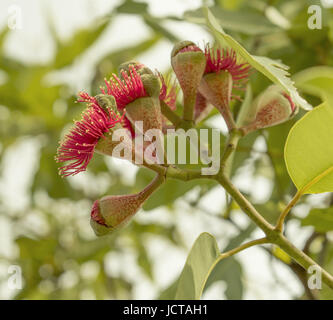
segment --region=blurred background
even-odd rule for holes
[[[89,224],[90,208],[94,200],[108,194],[123,194],[140,191],[150,180],[153,174],[123,161],[96,155],[84,173],[65,179],[58,176],[58,165],[54,160],[58,142],[84,108],[84,104],[74,104],[79,89],[96,95],[104,78],[116,71],[119,64],[127,60],[136,59],[154,69],[167,73],[170,69],[170,51],[177,40],[191,40],[202,46],[214,40],[205,26],[200,7],[208,4],[222,26],[253,54],[279,59],[289,66],[292,74],[315,65],[333,65],[333,38],[332,1],[283,0],[279,1],[241,0],[178,0],[158,1],[108,0],[82,1],[2,0],[0,8],[0,299],[153,299],[170,297],[170,290],[180,273],[192,244],[202,231],[211,232],[217,239],[221,250],[231,249],[244,241],[258,237],[261,233],[226,195],[220,187],[204,181],[185,183],[170,180],[154,195],[126,228],[108,237],[96,238]],[[279,249],[267,247],[254,247],[222,262],[207,284],[203,299],[332,299],[332,291],[310,292],[306,285],[306,272],[298,267]],[[283,146],[289,130],[297,118],[282,125],[251,134],[241,143],[235,159],[233,180],[271,223],[295,190],[286,171],[283,159]],[[331,272],[333,268],[332,230],[310,221],[314,210],[324,210],[333,204],[332,193],[305,197],[293,211],[286,228],[287,236]],[[321,5],[323,17],[321,30],[310,30],[307,26],[309,5]],[[222,118],[214,111],[202,125],[220,129],[222,134],[226,132]],[[256,95],[270,83],[255,72],[252,76],[253,91]],[[22,278],[21,288],[10,285],[13,270],[20,270]],[[313,106],[321,102],[318,98],[304,95]]]

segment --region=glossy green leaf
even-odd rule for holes
[[[175,299],[179,300],[184,299],[188,300],[193,299],[200,299],[209,274],[217,261],[220,253],[215,239],[213,236],[207,233],[202,233],[195,242],[189,254],[182,272],[180,276],[175,296]]]
[[[269,79],[282,87],[288,92],[295,104],[307,110],[311,109],[309,103],[300,96],[293,82],[289,77],[288,71],[289,67],[279,61],[270,59],[270,58],[262,56],[256,56],[252,55],[243,47],[235,40],[223,30],[216,19],[208,8],[205,8],[205,12],[208,26],[214,35],[221,45],[227,45],[234,49],[238,54],[254,68],[260,72],[264,75]]]
[[[333,146],[332,142],[333,134],[333,104],[324,103],[307,114],[293,126],[288,136],[285,148],[285,160],[289,175],[300,192],[305,193],[312,193],[333,192]]]

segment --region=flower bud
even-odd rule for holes
[[[157,176],[147,187],[137,194],[106,196],[94,202],[91,212],[91,218],[90,222],[93,229],[97,236],[102,236],[120,228],[127,224],[130,220],[139,210],[145,201],[165,180],[165,177]]]
[[[232,115],[230,107],[230,103],[233,84],[232,76],[229,72],[221,70],[217,73],[209,73],[204,75],[202,79],[200,84],[199,91],[206,100],[218,109],[221,114],[225,120],[227,125],[230,130],[235,126]]]
[[[241,88],[242,86],[247,80],[250,67],[247,63],[240,63],[235,51],[231,49],[211,48],[207,45],[205,49],[206,65],[205,71],[200,84],[199,89],[200,93],[206,98],[208,102],[215,106],[219,110],[225,121],[229,130],[231,130],[236,127],[230,107],[230,100],[236,96],[232,96],[232,90]]]
[[[139,209],[143,203],[140,198],[138,194],[132,195],[123,195],[107,196],[95,201],[92,208],[91,215],[91,224],[95,232],[98,236],[106,234],[118,229],[122,226],[126,224]]]
[[[193,110],[195,102],[198,87],[206,66],[206,59],[203,51],[192,42],[188,41],[183,41],[176,44],[173,49],[171,55],[171,63],[174,71],[176,75],[184,96],[184,120],[193,120]]]
[[[279,124],[288,120],[297,113],[298,109],[297,108],[289,96],[282,90],[280,86],[276,85],[272,85],[259,95],[253,102],[251,106],[248,111],[248,113],[243,121],[243,127],[241,128],[245,134],[246,134],[252,131],[272,126]]]

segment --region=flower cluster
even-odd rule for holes
[[[117,128],[127,130],[130,141],[136,140],[137,128],[144,134],[151,129],[158,129],[165,133],[165,128],[176,125],[172,120],[180,117],[175,113],[179,83],[183,96],[183,115],[180,121],[188,127],[203,120],[214,107],[221,113],[229,130],[238,129],[245,134],[286,121],[296,113],[297,109],[290,97],[279,86],[271,86],[255,98],[250,107],[241,111],[236,122],[231,107],[231,101],[242,98],[234,93],[240,89],[245,89],[251,70],[250,65],[239,58],[234,50],[229,48],[213,48],[206,44],[204,51],[191,41],[182,41],[174,46],[171,55],[171,64],[177,80],[172,81],[170,77],[165,78],[159,71],[154,72],[140,62],[130,61],[120,65],[118,74],[113,74],[109,80],[105,79],[100,95],[93,96],[81,91],[78,101],[86,103],[87,107],[80,120],[75,122],[73,127],[65,136],[58,149],[56,161],[67,163],[58,170],[62,176],[69,176],[85,171],[95,152],[111,156],[120,143],[115,137]],[[137,194],[117,196],[108,196],[96,201],[91,209],[91,224],[97,235],[102,235],[116,229],[125,223],[136,213],[147,198],[164,180],[163,171],[166,167],[142,162],[145,166],[158,172],[157,178],[143,190]],[[138,127],[138,122],[143,123],[142,127]],[[132,149],[131,154],[135,154],[136,150]]]

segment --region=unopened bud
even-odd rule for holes
[[[297,113],[298,109],[293,102],[288,94],[283,91],[278,85],[273,85],[269,87],[256,98],[249,109],[246,117],[243,122],[244,122],[242,129],[245,134],[250,132],[256,130],[276,125],[284,122],[288,120]]]
[[[97,236],[101,236],[107,234],[120,228],[127,224],[131,219],[139,210],[147,198],[165,181],[164,177],[158,176],[143,190],[136,194],[107,196],[95,201],[92,207],[91,214],[91,218],[90,222],[93,229]]]
[[[235,125],[230,108],[231,92],[232,94],[233,82],[232,75],[227,71],[222,70],[217,73],[208,73],[203,76],[199,86],[199,90],[202,95],[206,100],[217,108],[223,117],[229,129],[232,129]]]
[[[192,42],[188,41],[182,41],[174,46],[171,55],[171,62],[172,66],[184,95],[184,105],[185,111],[184,116],[190,118],[184,120],[192,120],[193,114],[193,109],[195,101],[197,90],[206,66],[206,60],[205,55],[202,50],[198,47]],[[186,108],[190,108],[189,113],[187,116]]]
[[[98,236],[106,234],[118,229],[122,226],[126,224],[139,209],[141,207],[142,203],[138,194],[132,195],[125,195],[107,196],[95,201],[92,208],[91,215],[91,224],[95,232]]]

